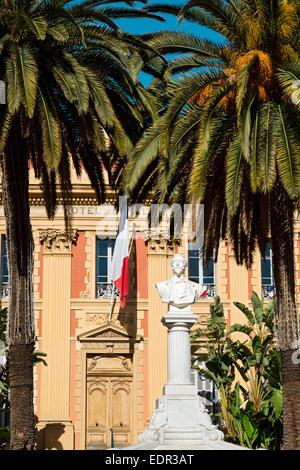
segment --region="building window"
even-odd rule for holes
[[[266,246],[265,257],[261,256],[261,268],[262,290],[262,297],[265,299],[269,299],[273,298],[275,294],[273,274],[272,257],[272,247],[271,242],[268,242]]]
[[[0,240],[1,246],[0,270],[0,290],[1,298],[7,298],[8,296],[8,271],[7,254],[6,239],[4,235],[2,235]]]
[[[203,269],[203,258],[199,248],[198,248],[193,244],[188,244],[188,264],[189,280],[193,281],[203,285],[207,287],[206,298],[211,298],[215,297],[216,293],[216,266],[213,257],[210,258],[206,267]]]
[[[102,239],[96,238],[96,298],[105,298],[118,297],[119,293],[110,278],[110,269],[115,243],[115,239]]]

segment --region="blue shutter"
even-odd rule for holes
[[[213,257],[210,258],[207,266],[203,269],[202,261],[199,249],[188,249],[188,259],[189,279],[195,282],[199,283],[201,279],[204,285],[215,285],[215,266]],[[202,280],[200,274],[200,265],[202,268]]]
[[[208,262],[207,266],[203,269],[203,284],[206,285],[215,284],[215,270],[213,257],[211,257]]]
[[[102,297],[107,298],[111,296],[111,288],[112,284],[109,281],[108,276],[108,272],[115,244],[115,239],[102,239],[96,238],[96,298]]]
[[[271,245],[270,241],[266,246],[265,257],[265,261],[262,255],[261,258],[261,269],[262,285],[265,286],[269,286],[273,285],[272,266]]]
[[[108,263],[107,254],[108,244],[108,240],[106,239],[98,239],[97,237],[96,242],[96,282],[98,283],[107,282]]]
[[[189,249],[188,252],[188,275],[190,280],[199,283],[199,250],[195,249]]]

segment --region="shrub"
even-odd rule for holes
[[[218,296],[210,307],[210,316],[207,321],[207,327],[203,330],[198,329],[192,338],[192,346],[193,368],[198,369],[203,376],[215,382],[220,394],[220,412],[216,416],[220,417],[226,440],[253,449],[263,448],[271,450],[277,450],[281,447],[283,427],[282,404],[282,382],[280,368],[280,354],[274,336],[274,303],[270,302],[265,306],[263,301],[253,292],[251,298],[253,312],[243,304],[235,302],[236,307],[243,312],[247,321],[244,325],[235,324],[227,328],[222,305]],[[195,354],[199,349],[199,339],[205,339],[206,343],[199,354]],[[239,337],[245,336],[245,340],[231,338],[236,332],[240,333]],[[198,360],[205,361],[205,369],[199,368]]]

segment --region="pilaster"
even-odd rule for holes
[[[48,367],[42,367],[40,397],[40,419],[38,425],[39,436],[38,447],[45,448],[54,448],[66,450],[74,449],[74,432],[70,417],[69,391],[70,387],[70,311],[71,283],[71,267],[72,245],[77,239],[77,231],[73,230],[67,233],[62,230],[48,229],[40,231],[40,239],[43,246],[43,288],[42,349],[47,355]]]

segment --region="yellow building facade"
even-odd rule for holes
[[[143,431],[155,407],[155,400],[161,395],[163,386],[167,379],[167,331],[160,320],[167,311],[167,304],[162,304],[154,284],[171,276],[170,261],[175,252],[183,253],[190,263],[190,270],[196,262],[195,275],[208,286],[208,296],[199,300],[192,308],[198,319],[192,330],[205,326],[210,304],[215,294],[220,295],[228,325],[244,321],[243,314],[234,306],[233,301],[242,302],[251,308],[250,297],[253,290],[267,298],[271,296],[271,252],[268,253],[269,267],[262,263],[261,256],[258,252],[251,270],[237,266],[230,248],[224,241],[221,245],[217,263],[211,263],[209,273],[201,268],[201,258],[197,266],[196,254],[189,249],[187,238],[183,236],[180,244],[175,246],[161,235],[157,240],[147,236],[137,227],[129,248],[129,276],[130,290],[125,308],[120,308],[118,297],[111,301],[111,285],[107,273],[114,242],[99,238],[99,220],[106,219],[108,233],[115,236],[117,228],[114,218],[107,213],[115,202],[115,196],[108,191],[107,207],[99,206],[87,178],[83,175],[80,181],[74,180],[72,216],[72,231],[66,235],[62,206],[58,207],[55,220],[47,220],[39,182],[30,179],[31,220],[35,243],[34,268],[34,295],[37,349],[46,353],[48,366],[40,364],[34,369],[34,402],[37,425],[37,449],[65,449],[110,448],[113,430],[115,447],[121,447],[137,442],[138,434]],[[5,220],[0,198],[1,274],[1,294],[3,307],[8,304],[5,271]],[[295,222],[296,290],[299,301],[300,273],[299,224]],[[113,310],[109,321],[112,303]]]

